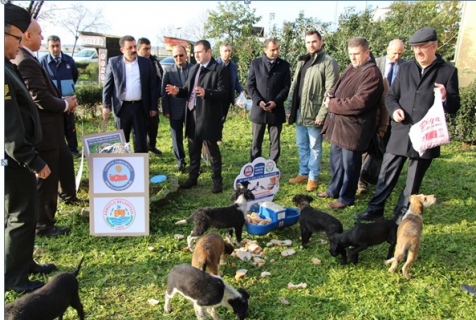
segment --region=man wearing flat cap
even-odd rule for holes
[[[438,44],[438,38],[435,29],[426,27],[415,32],[409,41],[415,57],[400,66],[399,72],[386,97],[385,103],[391,118],[391,134],[383,160],[378,180],[375,194],[371,199],[365,212],[353,217],[357,220],[375,220],[383,217],[385,202],[390,195],[397,183],[400,174],[407,159],[409,160],[405,186],[394,209],[394,216],[400,220],[408,209],[410,195],[419,193],[423,178],[433,159],[440,156],[440,147],[429,149],[421,156],[414,149],[409,137],[410,126],[422,119],[433,105],[435,89],[440,91],[445,112],[452,114],[456,113],[460,107],[460,101],[457,69],[443,60],[437,52]]]
[[[28,277],[29,273],[49,273],[57,268],[53,265],[38,265],[32,260],[34,244],[36,220],[38,214],[37,179],[47,179],[50,174],[50,169],[43,159],[39,157],[36,150],[42,139],[42,134],[37,107],[30,95],[16,67],[9,61],[15,58],[19,51],[23,34],[30,24],[31,18],[26,10],[9,3],[5,7],[4,55],[5,73],[5,119],[4,124],[5,150],[5,158],[8,162],[5,168],[5,289],[20,292],[32,291],[44,285],[42,281],[30,281]]]

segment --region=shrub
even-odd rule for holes
[[[94,84],[90,84],[86,85],[81,85],[76,88],[76,97],[78,101],[78,105],[84,107],[84,115],[88,111],[90,111],[93,118],[96,116],[97,110],[97,106],[101,104],[102,100],[102,85]]]
[[[471,144],[476,144],[476,129],[475,125],[476,121],[476,81],[474,81],[468,86],[460,89],[461,107],[454,117],[450,115],[447,117],[448,127],[451,139],[460,141]]]

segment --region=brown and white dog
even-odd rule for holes
[[[229,243],[224,241],[220,234],[213,232],[204,235],[198,239],[193,253],[192,260],[192,266],[201,270],[205,273],[207,266],[210,273],[214,275],[219,275],[220,257],[225,253],[229,255],[234,252],[234,247]]]
[[[215,308],[219,306],[223,306],[233,311],[237,319],[242,320],[248,316],[248,304],[249,294],[243,288],[235,289],[226,283],[219,277],[204,272],[187,264],[182,264],[173,267],[168,276],[168,282],[165,296],[164,313],[171,313],[170,300],[178,293],[193,303],[194,309],[198,320],[206,320],[206,311],[215,320],[219,320]]]
[[[429,195],[419,194],[419,195],[410,195],[410,206],[407,211],[397,229],[397,240],[395,250],[394,257],[385,261],[387,265],[391,263],[391,267],[389,268],[389,272],[395,272],[399,262],[404,260],[406,256],[406,261],[402,269],[402,273],[408,281],[411,277],[408,271],[410,267],[417,257],[419,252],[420,241],[423,225],[423,208],[428,207],[435,203],[436,199],[435,195]]]

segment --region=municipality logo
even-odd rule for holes
[[[115,191],[121,191],[125,190],[131,186],[134,180],[135,176],[134,170],[130,163],[124,160],[120,159],[116,159],[108,163],[105,167],[103,173],[103,179],[106,185],[111,189]]]
[[[108,202],[104,208],[103,213],[103,217],[106,224],[111,228],[115,230],[124,230],[131,226],[135,220],[136,216],[136,211],[132,203],[124,199],[115,199]]]

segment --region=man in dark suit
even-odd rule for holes
[[[222,157],[217,143],[222,137],[222,119],[228,104],[229,77],[228,70],[222,66],[218,65],[212,55],[211,47],[209,42],[205,40],[200,40],[195,44],[194,51],[198,64],[193,66],[190,70],[190,74],[186,86],[180,88],[167,83],[165,90],[167,94],[175,95],[187,98],[186,119],[186,136],[188,137],[189,155],[190,159],[189,176],[186,182],[180,184],[181,188],[188,189],[197,185],[197,180],[200,173],[200,166],[202,143],[210,150],[213,186],[212,193],[218,193],[222,192],[223,186],[221,170],[222,170]]]
[[[36,234],[42,236],[56,236],[68,233],[70,229],[55,226],[55,214],[57,209],[58,195],[58,186],[60,170],[68,172],[69,184],[74,184],[74,165],[72,156],[65,142],[64,135],[64,112],[74,112],[77,105],[77,101],[75,96],[62,97],[44,69],[32,53],[40,49],[43,38],[41,28],[37,21],[33,20],[23,36],[22,43],[23,47],[17,56],[12,62],[16,64],[31,95],[39,110],[43,135],[43,139],[38,149],[40,157],[47,163],[51,170],[51,175],[46,179],[38,179],[39,213],[36,229]]]
[[[162,84],[162,106],[164,117],[168,118],[169,120],[172,143],[174,155],[177,160],[177,167],[179,172],[184,172],[186,167],[185,154],[183,142],[183,131],[185,119],[185,112],[187,99],[183,98],[179,98],[172,95],[168,95],[165,90],[166,84],[170,84],[179,87],[184,87],[189,76],[189,72],[192,65],[187,62],[187,50],[181,45],[177,45],[172,49],[172,54],[175,61],[173,65],[167,67],[166,66]]]
[[[157,101],[156,75],[150,59],[138,56],[136,44],[134,37],[127,35],[120,38],[119,42],[121,51],[124,55],[110,58],[107,65],[103,91],[103,118],[106,122],[109,118],[111,110],[113,111],[116,127],[123,130],[127,142],[129,142],[131,131],[133,128],[134,152],[139,153],[148,153],[147,138],[147,129],[148,117],[156,117],[158,110]]]
[[[28,277],[29,273],[49,273],[57,269],[53,264],[45,265],[39,265],[32,259],[34,246],[36,219],[38,212],[37,178],[42,180],[48,178],[51,173],[50,168],[38,154],[36,150],[42,139],[42,134],[38,109],[31,97],[16,67],[9,61],[15,58],[19,50],[23,35],[32,19],[26,10],[7,2],[5,6],[5,44],[4,48],[5,66],[5,91],[4,102],[5,118],[4,127],[5,149],[5,159],[7,163],[5,167],[5,211],[4,232],[5,290],[13,290],[17,292],[28,292],[44,286],[44,281],[30,281]]]
[[[265,131],[267,125],[270,138],[270,149],[269,158],[277,163],[280,155],[280,136],[282,129],[282,125],[286,120],[284,104],[290,90],[291,80],[290,66],[288,62],[278,57],[279,53],[279,47],[278,42],[274,39],[267,39],[264,43],[264,56],[253,60],[251,64],[247,81],[248,92],[253,101],[250,113],[250,119],[252,123],[252,144],[250,154],[250,162],[262,155],[262,144]]]
[[[396,77],[398,73],[399,66],[407,60],[402,59],[404,49],[404,45],[402,40],[398,39],[393,39],[388,45],[387,50],[387,54],[388,55],[376,58],[376,64],[379,69],[384,77],[387,78],[389,85],[390,86]]]

